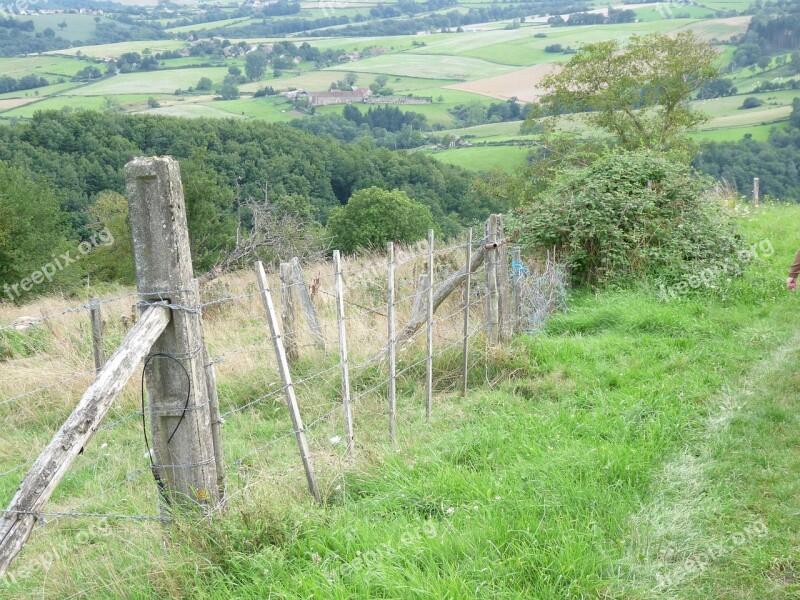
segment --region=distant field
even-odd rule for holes
[[[539,98],[544,93],[538,86],[542,79],[548,74],[553,72],[557,67],[551,64],[543,64],[519,70],[506,74],[448,86],[449,88],[483,95],[498,99],[506,100],[514,97],[523,102],[530,102]]]
[[[17,58],[0,58],[0,76],[5,75],[18,79],[26,75],[34,74],[52,80],[60,76],[67,78],[71,77],[87,66],[87,64],[73,59],[43,55]]]
[[[363,60],[352,63],[348,66],[348,70],[356,72],[363,72],[411,77],[419,77],[436,79],[463,80],[472,80],[512,71],[512,67],[496,64],[481,60],[471,58],[454,56],[435,56],[405,53],[401,55],[392,54]]]
[[[471,147],[430,152],[431,156],[446,163],[458,165],[471,170],[490,170],[494,167],[499,167],[506,171],[510,172],[526,163],[526,159],[529,149],[516,146],[489,146],[485,147]]]
[[[736,35],[745,33],[752,17],[750,15],[712,20],[707,20],[694,23],[681,29],[690,30],[702,39],[709,41],[715,38],[721,40],[727,40]]]
[[[160,52],[167,50],[174,50],[183,48],[187,46],[186,42],[179,40],[148,40],[146,41],[134,41],[109,44],[77,47],[45,53],[48,55],[54,55],[75,56],[79,53],[84,56],[100,58],[108,56],[112,56],[117,57],[126,52],[137,52],[142,53],[143,50],[150,49],[154,54]]]
[[[55,14],[53,15],[34,15],[26,17],[26,20],[30,20],[34,22],[35,32],[40,33],[49,28],[53,30],[58,36],[71,41],[82,41],[87,42],[92,38],[96,30],[96,24],[94,15],[70,14]],[[66,23],[68,26],[62,29],[58,26],[62,23]],[[124,27],[121,23],[117,23],[121,26]]]
[[[187,103],[185,104],[177,104],[165,107],[140,111],[141,113],[165,115],[188,118],[246,118],[241,115],[234,114],[217,108],[209,104],[193,104]]]
[[[181,88],[185,89],[191,86],[195,86],[202,77],[209,77],[215,84],[220,84],[227,72],[227,68],[221,67],[169,70],[124,74],[117,75],[94,84],[76,90],[74,95],[89,96],[97,96],[135,94],[161,94],[174,93],[176,89]]]
[[[240,24],[249,21],[249,18],[244,18],[239,17],[224,20],[199,23],[167,29],[167,31],[174,34],[187,33],[229,26],[229,25]]]

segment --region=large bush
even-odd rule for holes
[[[424,238],[428,230],[434,226],[432,214],[428,207],[410,199],[405,192],[399,190],[389,191],[374,187],[354,192],[346,206],[332,210],[328,225],[329,231],[333,238],[335,247],[344,252],[353,252],[360,249],[371,249],[385,246],[389,241],[410,243]]]
[[[631,279],[653,276],[663,282],[673,282],[707,267],[730,263],[736,251],[737,238],[732,221],[724,214],[721,204],[707,197],[710,181],[685,164],[671,162],[646,150],[605,156],[588,167],[564,172],[549,188],[520,210],[519,221],[521,241],[526,245],[542,249],[555,247],[558,256],[567,263],[574,284],[595,284],[624,283]]]

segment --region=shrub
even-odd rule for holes
[[[762,105],[763,101],[756,97],[746,97],[741,106],[742,109],[749,109],[757,107]]]
[[[434,226],[433,218],[429,208],[409,198],[405,192],[399,190],[389,191],[374,187],[355,192],[345,206],[333,210],[328,223],[329,231],[334,240],[334,246],[344,252],[353,252],[360,249],[372,249],[382,247],[389,241],[410,243],[424,238],[428,230]]]
[[[551,186],[519,211],[518,224],[522,244],[539,249],[554,248],[569,270],[573,283],[594,285],[621,284],[647,277],[666,283],[671,283],[707,267],[733,263],[737,238],[732,222],[724,213],[720,204],[708,198],[711,181],[699,175],[688,165],[672,162],[648,151],[634,151],[626,153],[606,155],[588,167],[564,172]]]

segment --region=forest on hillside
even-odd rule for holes
[[[4,161],[0,189],[0,262],[23,269],[50,254],[60,243],[6,244],[2,241],[32,235],[79,241],[94,234],[99,221],[116,218],[125,205],[108,201],[109,194],[124,194],[124,165],[134,156],[171,155],[180,161],[196,268],[207,271],[235,242],[238,228],[250,226],[249,201],[276,207],[300,225],[322,231],[333,208],[345,205],[355,192],[373,187],[404,192],[410,199],[429,209],[435,225],[445,237],[503,207],[472,185],[475,175],[459,167],[443,164],[423,154],[389,151],[364,138],[346,145],[329,136],[318,137],[287,125],[227,120],[189,120],[160,116],[126,115],[84,111],[67,112],[39,112],[31,121],[0,128],[0,161]],[[30,232],[23,222],[51,212],[58,214],[48,231]],[[39,214],[17,197],[21,188],[38,190],[34,202]],[[108,268],[100,278],[115,278],[116,271]]]

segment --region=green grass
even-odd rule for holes
[[[214,85],[220,85],[228,70],[224,67],[210,67],[208,68],[194,68],[120,74],[81,88],[75,91],[75,95],[90,96],[121,95],[134,94],[149,94],[174,93],[178,88],[187,89],[196,85],[203,76],[211,79]]]
[[[41,33],[47,28],[52,29],[58,36],[71,41],[80,41],[87,42],[92,38],[96,30],[96,23],[93,15],[69,14],[55,14],[53,15],[35,15],[26,17],[26,20],[31,20],[34,24],[36,33]],[[67,28],[61,29],[58,25],[64,22],[67,22]],[[116,23],[122,27],[126,27],[122,23]]]
[[[572,293],[569,311],[552,319],[543,334],[523,337],[474,364],[470,394],[465,400],[443,392],[437,396],[432,420],[424,422],[417,395],[403,389],[398,447],[362,446],[359,459],[344,475],[325,478],[327,505],[319,509],[302,495],[302,477],[263,483],[240,473],[241,482],[254,486],[223,518],[161,536],[158,528],[112,521],[82,544],[75,541],[89,526],[59,521],[35,533],[21,560],[34,558],[64,542],[70,550],[47,568],[35,568],[6,589],[7,597],[24,598],[40,592],[87,597],[300,598],[549,598],[747,598],[794,599],[800,594],[800,417],[797,413],[800,297],[783,290],[784,273],[800,241],[796,229],[800,206],[765,206],[740,218],[744,236],[760,250],[745,276],[714,292],[700,290],[666,303],[648,289]],[[61,505],[103,485],[89,483],[110,474],[88,470],[92,460],[138,447],[141,433],[133,426],[111,436],[101,432],[57,495]],[[246,418],[262,428],[253,439],[236,439],[246,420],[232,417],[224,426],[233,456],[280,430],[270,416],[283,414],[278,400]],[[269,465],[276,471],[297,464],[290,445],[270,448]],[[248,397],[258,382],[241,381],[222,389],[224,402]],[[459,363],[458,350],[435,361],[437,374]],[[366,415],[357,410],[357,432],[368,438],[372,432],[358,427]],[[10,428],[13,441],[31,433]],[[478,380],[495,380],[491,387],[475,389]],[[124,498],[119,509],[142,509]],[[298,365],[301,374],[326,365]],[[147,506],[153,502],[152,482],[147,481]],[[5,498],[13,491],[14,478],[2,488]],[[141,501],[138,485],[127,492]],[[318,448],[319,458],[334,452]]]
[[[393,54],[361,60],[348,65],[348,70],[358,73],[385,74],[404,77],[416,77],[459,81],[477,79],[505,73],[512,71],[511,67],[505,66],[467,57],[449,56],[436,56],[405,53],[401,54]]]
[[[480,146],[434,151],[429,154],[443,162],[460,166],[467,169],[478,171],[486,171],[498,167],[509,172],[525,164],[529,148],[517,146]]]
[[[86,67],[88,63],[68,58],[44,55],[16,58],[0,58],[0,75],[5,75],[18,79],[26,75],[34,74],[38,76],[43,76],[49,80],[54,81],[60,76],[68,79]]]

